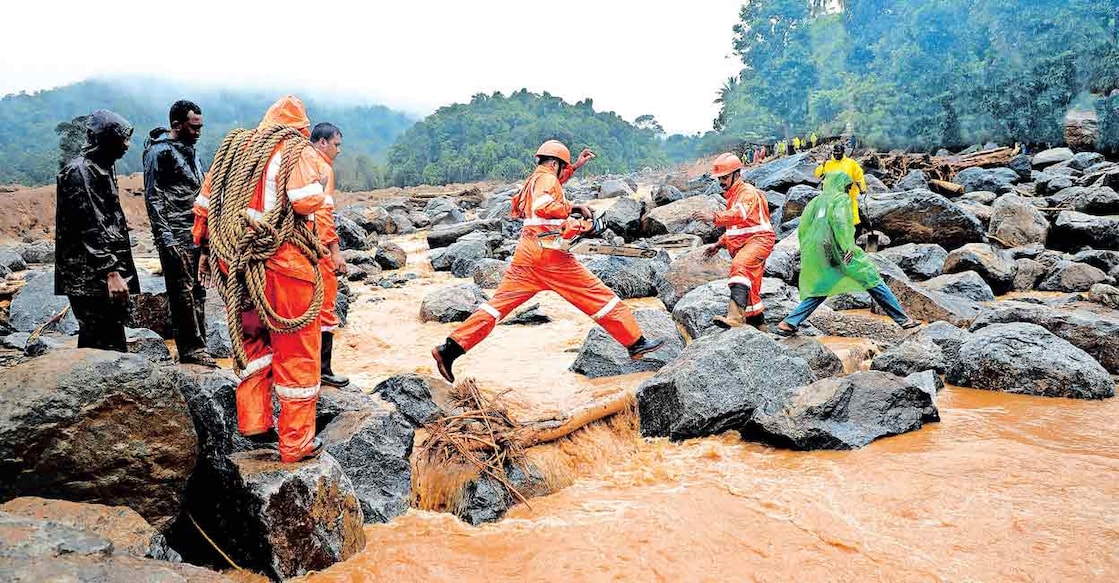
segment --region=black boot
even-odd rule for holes
[[[321,355],[321,384],[336,387],[346,387],[350,382],[348,378],[340,375],[335,375],[332,370],[332,365],[333,333],[329,332],[322,332]]]
[[[279,438],[276,429],[272,428],[265,432],[257,434],[244,436],[243,437],[250,442],[257,448],[264,449],[278,449],[278,442]]]
[[[660,339],[649,341],[642,335],[632,345],[627,348],[631,360],[637,360],[646,354],[650,353],[657,350],[663,346],[664,341]]]
[[[454,376],[452,368],[454,361],[465,353],[464,349],[456,342],[448,337],[444,343],[432,349],[432,355],[436,362],[440,374],[449,382],[454,383]]]
[[[768,328],[765,322],[764,312],[744,318],[743,322],[747,325],[752,326],[763,332],[767,332]]]

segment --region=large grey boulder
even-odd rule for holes
[[[599,188],[597,198],[602,199],[633,196],[634,191],[625,181],[614,179],[603,180]]]
[[[437,249],[432,251],[429,256],[434,271],[451,271],[454,276],[463,278],[472,277],[480,261],[491,257],[492,255],[488,245],[484,241],[474,240],[459,240],[444,249]]]
[[[1049,206],[1063,208],[1083,213],[1095,215],[1110,215],[1119,214],[1119,193],[1109,187],[1099,187],[1095,186],[1085,187],[1076,186],[1066,188],[1049,197],[1047,201]]]
[[[744,180],[753,184],[760,189],[787,192],[796,185],[818,185],[822,181],[814,175],[815,162],[811,158],[809,152],[786,156],[745,171],[741,176]]]
[[[335,212],[337,225],[338,217],[343,217],[359,226],[368,234],[393,234],[398,232],[398,227],[389,212],[381,206],[371,206],[364,204],[358,204],[344,207]]]
[[[339,238],[339,245],[342,250],[368,250],[371,246],[367,240],[367,232],[358,224],[344,215],[335,213],[335,229]]]
[[[1102,283],[1113,283],[1114,280],[1098,268],[1087,264],[1068,261],[1062,261],[1057,263],[1047,277],[1038,285],[1038,289],[1042,291],[1073,292],[1086,292],[1094,285]]]
[[[851,338],[871,338],[881,345],[887,346],[902,341],[906,334],[898,325],[888,318],[867,313],[846,311],[835,311],[826,306],[821,306],[809,317],[806,323],[814,328],[821,334],[828,336],[837,336]]]
[[[981,307],[977,302],[962,296],[952,295],[923,287],[919,284],[909,282],[886,275],[882,278],[894,294],[910,317],[926,321],[945,321],[957,326],[967,326],[978,317]]]
[[[198,456],[198,440],[186,402],[175,386],[169,371],[138,355],[88,349],[61,349],[15,366],[0,374],[0,500],[31,495],[127,506],[137,511],[156,528],[163,528],[177,515]]]
[[[1119,251],[1103,250],[1085,250],[1073,256],[1071,260],[1075,262],[1084,263],[1091,265],[1110,275],[1110,276],[1119,278]]]
[[[720,250],[716,256],[710,258],[704,257],[704,249],[700,248],[688,252],[672,261],[664,272],[660,274],[655,283],[658,297],[670,311],[674,309],[675,305],[690,291],[702,285],[728,277],[732,261],[726,250]]]
[[[988,284],[996,295],[1006,294],[1012,287],[1017,266],[1009,254],[988,244],[972,243],[950,252],[945,262],[943,270],[945,274],[959,273],[967,271],[973,271],[979,274]]]
[[[622,299],[656,296],[658,292],[656,283],[668,269],[670,260],[667,252],[661,251],[657,257],[650,259],[605,255],[580,256],[579,261]]]
[[[861,448],[879,438],[915,431],[928,422],[940,421],[933,395],[908,380],[884,372],[869,371],[838,378],[827,378],[782,394],[762,407],[744,432],[744,436],[778,446],[801,450],[836,449],[841,450]]]
[[[1074,155],[1071,149],[1062,147],[1060,148],[1053,148],[1040,152],[1033,157],[1032,162],[1034,168],[1040,169],[1070,160]]]
[[[723,211],[723,204],[717,199],[707,196],[698,196],[685,199],[652,209],[642,218],[642,233],[649,237],[667,234],[690,234],[699,236],[704,242],[711,243],[715,242],[724,230],[717,227],[710,221],[697,219],[696,214]]]
[[[878,251],[877,254],[895,264],[910,278],[919,281],[926,280],[940,274],[948,254],[944,248],[935,244],[909,244],[892,247]]]
[[[1033,259],[1025,258],[1020,258],[1015,261],[1016,271],[1014,279],[1011,286],[1012,291],[1028,291],[1033,290],[1040,280],[1049,273],[1049,268],[1044,264]]]
[[[1114,384],[1108,372],[1090,355],[1039,326],[1027,323],[990,325],[976,332],[973,338],[960,348],[960,356],[947,373],[948,382],[962,386],[998,391],[1042,396],[1097,399],[1114,396]]]
[[[641,221],[645,211],[644,203],[629,196],[616,199],[612,206],[603,212],[602,219],[606,227],[627,241],[633,241],[641,236]]]
[[[0,247],[0,270],[6,269],[9,272],[18,272],[28,269],[27,263],[17,248],[13,247]]]
[[[921,285],[927,289],[964,297],[977,302],[991,301],[996,298],[989,285],[975,271],[964,271],[956,273],[942,275],[921,283]]]
[[[444,197],[438,197],[430,200],[425,207],[423,212],[430,221],[430,225],[448,225],[460,223],[466,220],[465,216],[462,211],[456,203],[449,199]]]
[[[325,449],[340,465],[353,486],[365,523],[385,523],[407,511],[411,497],[411,456],[415,430],[402,413],[371,407],[360,411],[345,411],[336,416],[317,436],[325,442]]]
[[[53,264],[55,255],[55,246],[52,240],[40,240],[29,243],[21,244],[19,248],[24,261],[28,264]]]
[[[813,337],[797,335],[779,340],[779,343],[788,348],[805,360],[815,375],[819,379],[840,375],[844,370],[843,362],[836,354],[819,340]]]
[[[451,385],[442,379],[409,373],[389,377],[374,387],[373,393],[394,405],[399,413],[403,415],[414,427],[421,427],[444,416],[450,406]]]
[[[946,368],[946,362],[943,352],[939,346],[930,339],[926,338],[913,338],[889,348],[874,358],[871,366],[873,370],[885,371],[898,376],[905,376],[927,370],[932,370],[942,374]]]
[[[444,323],[465,321],[480,305],[490,298],[476,285],[472,283],[463,283],[440,288],[429,293],[422,299],[420,317],[422,322],[434,321]]]
[[[407,253],[398,245],[391,242],[385,241],[378,244],[374,257],[374,261],[384,270],[395,270],[404,268],[407,263]]]
[[[986,238],[983,226],[975,215],[954,204],[946,198],[926,190],[916,190],[907,192],[868,196],[863,210],[875,228],[887,234],[895,244],[914,243],[929,243],[938,244],[949,251],[968,243],[983,242]]]
[[[503,278],[510,264],[509,262],[496,259],[491,259],[487,258],[479,260],[474,269],[473,277],[475,284],[484,289],[496,289]]]
[[[1049,242],[1050,246],[1061,249],[1078,250],[1085,245],[1096,249],[1119,250],[1119,218],[1105,217],[1099,217],[1073,211],[1061,211],[1054,223]]]
[[[970,330],[975,331],[997,324],[1024,322],[1038,325],[1088,353],[1109,371],[1119,374],[1119,317],[1107,315],[1073,306],[1060,308],[1017,301],[1000,301],[987,306],[982,315],[976,319]]]
[[[1110,285],[1102,284],[1095,284],[1090,289],[1087,295],[1088,301],[1096,303],[1113,310],[1119,310],[1119,288]]]
[[[998,168],[991,168],[971,167],[961,171],[953,179],[954,183],[964,186],[966,192],[983,191],[992,191],[1000,194],[1009,192],[1013,190],[1013,186],[1019,182],[1020,178],[1017,172],[1009,168],[1002,167]]]
[[[776,277],[793,286],[798,285],[800,270],[800,250],[798,237],[794,234],[787,237],[777,243],[766,261],[764,273],[767,277]]]
[[[429,248],[433,250],[437,248],[446,247],[457,241],[462,237],[476,231],[501,231],[503,218],[491,218],[463,222],[449,225],[439,225],[427,232],[427,240]]]
[[[944,363],[945,370],[953,364],[959,357],[959,348],[972,338],[972,334],[966,330],[957,327],[942,321],[936,321],[925,326],[911,339],[918,342],[930,342],[934,344],[940,349]]]
[[[25,285],[14,295],[10,306],[9,319],[11,325],[17,332],[33,332],[70,304],[67,297],[54,295],[54,270],[34,272],[27,274]],[[68,335],[78,334],[78,323],[72,312],[68,310],[66,315],[58,322],[49,326],[48,330]]]
[[[637,360],[630,360],[626,347],[622,346],[601,328],[596,326],[589,331],[575,360],[570,367],[571,371],[593,378],[622,375],[639,372],[658,370],[678,357],[684,348],[684,339],[680,334],[671,316],[662,310],[644,309],[635,311],[634,315],[645,337],[651,340],[655,339],[664,341],[664,347]]]
[[[929,185],[929,179],[926,173],[921,170],[912,170],[898,181],[890,191],[901,192],[919,189],[928,189]]]
[[[989,225],[989,231],[991,235],[1011,246],[1023,246],[1033,244],[1039,244],[1044,245],[1048,237],[1050,226],[1049,222],[1043,214],[1025,198],[1009,194],[1001,197],[995,201]]]
[[[151,330],[143,329],[126,328],[126,335],[127,351],[132,354],[137,354],[157,364],[163,364],[172,362],[172,355],[163,337]]]
[[[653,189],[652,196],[654,206],[663,206],[686,198],[685,193],[675,186],[670,184],[661,184]]]
[[[800,216],[810,201],[822,193],[822,191],[814,187],[802,185],[798,185],[791,188],[788,192],[782,210],[782,220],[786,221],[794,219]]]
[[[806,361],[768,336],[751,327],[743,327],[698,339],[688,346],[678,358],[640,386],[637,393],[641,434],[647,437],[669,437],[675,440],[719,434],[724,431],[742,429],[759,407],[793,389],[814,381],[815,377]]]
[[[726,315],[730,297],[730,293],[727,279],[720,279],[703,285],[691,291],[675,305],[672,311],[673,318],[688,337],[693,339],[722,331],[713,324],[713,317]],[[764,278],[760,294],[765,308],[765,321],[770,324],[775,324],[787,316],[799,302],[799,297],[796,289],[775,278]]]

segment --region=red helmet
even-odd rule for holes
[[[569,166],[571,163],[571,157],[569,149],[561,142],[557,140],[548,140],[539,147],[535,155],[538,156],[547,156],[559,159]]]
[[[717,178],[725,176],[743,168],[744,166],[740,159],[732,153],[727,152],[722,154],[717,157],[713,164],[711,174]]]

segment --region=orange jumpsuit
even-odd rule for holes
[[[315,430],[315,410],[320,387],[320,358],[321,336],[318,326],[310,325],[292,333],[282,334],[272,333],[260,319],[255,310],[242,311],[243,342],[249,361],[239,373],[241,380],[236,393],[239,432],[247,436],[266,432],[273,427],[272,393],[274,388],[281,407],[278,423],[279,449],[282,462],[298,461],[311,451]],[[314,266],[292,243],[284,243],[266,263],[265,294],[280,316],[291,318],[304,314],[312,302],[315,274]],[[312,217],[325,200],[321,156],[309,143],[300,154],[300,158],[287,181],[287,197],[297,215]],[[250,203],[249,216],[258,220],[279,203],[277,179],[282,162],[282,143],[273,153]],[[307,134],[310,123],[301,100],[289,96],[278,101],[270,107],[259,127],[281,124],[297,128]],[[194,205],[195,222],[194,227],[195,243],[202,244],[208,239],[207,222],[212,181],[208,174]]]
[[[740,179],[734,183],[726,194],[727,210],[716,212],[714,222],[718,226],[727,228],[720,242],[733,257],[729,285],[741,284],[749,287],[749,304],[742,307],[744,317],[756,316],[764,311],[764,305],[760,298],[765,262],[772,251],[776,240],[769,213],[767,200],[761,191]]]
[[[323,158],[322,162],[327,179],[324,192],[325,196],[324,202],[314,214],[315,229],[324,247],[328,247],[339,240],[335,225],[334,216],[335,205],[334,196],[335,191],[334,176],[331,162]],[[320,271],[323,281],[324,297],[320,314],[320,328],[322,332],[333,332],[341,323],[336,312],[336,303],[338,291],[338,277],[335,272],[336,267],[329,253],[320,260]]]
[[[574,172],[569,165],[559,178],[548,166],[537,167],[513,202],[513,217],[524,218],[524,227],[511,264],[491,300],[483,304],[449,336],[467,352],[491,332],[499,320],[540,291],[552,290],[592,318],[623,346],[629,347],[640,338],[641,330],[628,307],[607,287],[569,253],[542,247],[537,237],[544,232],[557,229],[569,215],[572,205],[564,197],[562,185]]]

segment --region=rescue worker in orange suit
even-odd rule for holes
[[[712,172],[724,190],[727,209],[703,217],[726,230],[718,241],[705,250],[705,257],[712,257],[725,247],[732,257],[729,285],[731,295],[726,316],[714,317],[714,324],[725,329],[742,326],[743,322],[764,331],[764,306],[760,295],[765,263],[774,248],[776,237],[771,223],[767,199],[761,191],[741,178],[742,161],[732,153],[723,153],[714,161]]]
[[[236,391],[238,426],[240,433],[259,445],[270,446],[277,441],[281,462],[290,463],[319,455],[324,444],[315,436],[316,403],[320,388],[320,357],[321,337],[319,327],[312,324],[291,333],[272,333],[254,309],[242,311],[243,343],[249,360],[239,374],[241,379]],[[305,313],[312,303],[316,266],[302,254],[292,242],[284,242],[266,264],[265,295],[280,317],[295,318]],[[286,181],[287,197],[295,213],[310,220],[324,203],[326,177],[321,155],[308,143]],[[266,213],[280,203],[277,181],[282,161],[283,142],[270,155],[263,177],[257,185],[247,212],[250,219],[260,222]],[[289,126],[309,137],[310,123],[301,99],[289,96],[279,100],[270,107],[258,127],[262,129],[275,125]],[[194,231],[195,242],[203,249],[199,269],[200,281],[211,282],[207,220],[210,207],[211,177],[208,173],[194,207],[195,218]],[[277,432],[273,423],[272,394],[274,388],[280,404]]]
[[[588,149],[583,150],[573,165],[568,147],[556,140],[549,140],[540,146],[536,154],[537,166],[513,200],[513,217],[523,219],[523,230],[512,261],[492,300],[483,304],[439,346],[433,348],[432,355],[442,376],[451,382],[455,381],[452,367],[455,360],[483,340],[503,317],[541,291],[552,290],[589,316],[617,341],[628,349],[630,357],[635,360],[661,347],[664,341],[646,339],[629,308],[608,288],[568,252],[542,247],[540,234],[561,229],[574,212],[591,219],[592,211],[584,205],[574,205],[565,199],[562,184],[595,155]]]
[[[321,242],[329,251],[320,262],[320,270],[323,280],[324,298],[320,314],[321,344],[321,384],[342,388],[349,384],[349,378],[334,373],[332,369],[332,359],[334,332],[341,323],[336,311],[336,303],[338,291],[338,276],[346,273],[347,267],[341,253],[334,217],[335,210],[333,161],[341,151],[342,132],[331,123],[319,123],[314,126],[310,140],[321,156],[325,166],[324,171],[327,178],[324,203],[315,213],[315,228]]]

